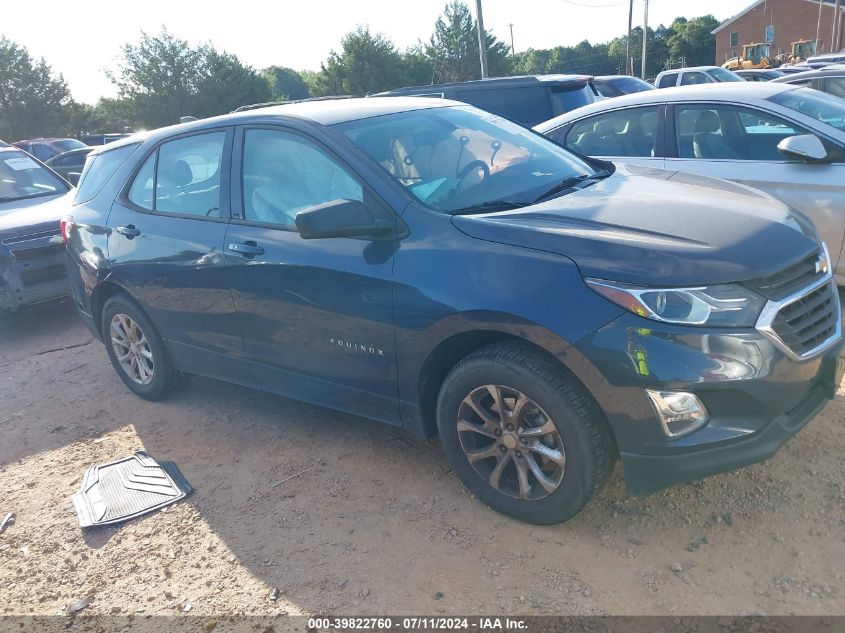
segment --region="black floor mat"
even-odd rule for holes
[[[174,463],[168,462],[158,463],[142,450],[133,455],[110,463],[95,466],[86,471],[80,490],[72,495],[72,500],[82,527],[113,524],[153,511],[183,498],[193,490]]]

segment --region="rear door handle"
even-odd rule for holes
[[[243,243],[231,243],[227,245],[228,250],[238,253],[246,257],[253,257],[264,253],[264,249],[256,244],[256,242],[248,241]]]
[[[138,236],[142,233],[135,226],[130,224],[126,226],[120,226],[116,228],[116,231],[130,239]]]

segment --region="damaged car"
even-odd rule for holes
[[[69,294],[60,226],[60,220],[67,207],[65,196],[72,188],[67,182],[24,151],[13,147],[0,147],[0,313],[15,310],[23,305],[58,299]]]

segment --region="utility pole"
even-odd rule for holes
[[[631,40],[632,28],[633,8],[634,0],[629,0],[629,6],[628,27],[626,47],[626,57],[625,66],[627,75],[633,75],[633,71],[631,57]]]
[[[830,52],[835,52],[838,43],[839,27],[839,21],[841,12],[840,8],[841,0],[836,0],[834,9],[834,13],[832,21],[832,27],[830,43]]]
[[[646,81],[647,55],[647,41],[648,19],[648,0],[645,0],[644,19],[642,42],[642,63],[641,78]]]
[[[512,55],[515,55],[515,51],[513,33],[513,24],[511,23],[508,25],[510,29],[511,42],[512,46]]]
[[[487,78],[488,74],[487,69],[487,57],[485,32],[483,24],[482,5],[481,0],[476,0],[477,16],[478,37],[481,71],[481,78]]]

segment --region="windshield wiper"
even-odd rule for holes
[[[602,179],[610,175],[610,172],[606,170],[601,170],[591,174],[583,174],[563,179],[533,201],[532,204],[536,204],[554,196],[587,180],[597,180]]]
[[[493,200],[479,203],[451,211],[449,215],[467,215],[477,213],[489,212],[513,209],[527,206],[528,203],[509,200]]]

